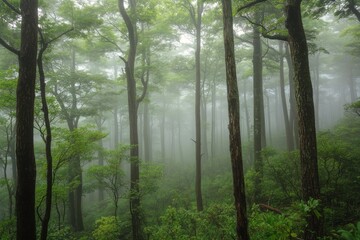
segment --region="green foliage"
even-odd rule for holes
[[[214,204],[202,212],[198,212],[194,209],[189,209],[168,207],[164,215],[160,219],[162,225],[149,227],[146,230],[150,237],[149,239],[169,240],[202,239],[231,239],[235,238],[235,213],[232,205],[222,204]]]
[[[16,219],[14,218],[8,218],[10,219],[0,220],[0,239],[5,240],[12,240],[16,238]]]
[[[163,177],[163,166],[159,164],[149,163],[142,162],[140,168],[140,191],[142,196],[148,194],[152,192],[156,192],[158,188],[159,184],[159,180]]]
[[[258,206],[253,206],[250,212],[249,224],[250,234],[252,239],[257,240],[264,240],[262,239],[271,240],[280,240],[295,239],[301,234],[301,230],[305,222],[303,217],[300,211],[296,209],[282,214],[278,214],[273,212],[261,212]]]
[[[95,224],[95,228],[92,233],[94,240],[115,240],[119,239],[120,233],[119,223],[116,217],[112,216],[108,217],[102,217],[98,220],[97,220]]]
[[[359,240],[360,238],[360,223],[359,221],[356,225],[354,224],[349,224],[347,227],[347,229],[342,229],[337,231],[339,232],[342,239],[347,240]]]
[[[50,229],[48,235],[48,240],[61,240],[65,239],[70,240],[74,240],[76,239],[75,235],[71,229],[70,227],[63,227],[59,229]]]

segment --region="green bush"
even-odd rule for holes
[[[103,217],[96,221],[95,225],[95,229],[93,230],[92,235],[95,240],[116,240],[119,238],[120,234],[120,229],[118,221],[114,216],[109,216],[111,217]]]
[[[299,210],[293,210],[287,213],[280,214],[273,212],[261,212],[258,206],[253,206],[250,212],[249,224],[250,234],[252,240],[280,240],[295,239],[301,234],[301,230],[304,225],[302,214]]]

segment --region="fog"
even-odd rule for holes
[[[196,46],[196,22],[190,15],[195,14],[196,4],[190,1],[139,2],[136,29],[136,49],[133,75],[135,82],[134,108],[130,104],[129,90],[130,36],[115,1],[52,1],[41,7],[39,25],[49,45],[44,57],[46,89],[53,139],[52,143],[53,167],[53,200],[49,234],[55,239],[81,239],[106,239],[107,233],[114,232],[115,237],[107,239],[132,239],[131,218],[133,203],[133,168],[139,168],[137,193],[142,230],[147,239],[182,239],[169,236],[192,236],[191,223],[179,223],[179,229],[186,228],[191,234],[176,232],[177,216],[181,219],[191,216],[195,226],[195,239],[210,239],[199,233],[207,228],[221,233],[228,226],[230,235],[216,235],[213,239],[235,239],[231,165],[229,146],[228,111],[225,70],[222,17],[220,4],[205,4],[202,14],[201,43]],[[259,225],[258,211],[253,206],[264,203],[298,217],[295,206],[301,204],[298,136],[296,110],[291,99],[293,77],[289,60],[288,43],[280,49],[279,40],[270,39],[265,35],[285,32],[283,18],[263,18],[261,23],[262,93],[262,129],[263,133],[262,152],[264,169],[260,200],[254,197],[257,172],[254,168],[254,117],[253,43],[254,23],[252,11],[234,15],[235,52],[240,105],[241,143],[250,221]],[[355,185],[358,170],[350,171],[357,160],[359,117],[353,114],[351,104],[358,102],[360,78],[358,21],[350,14],[339,18],[330,12],[321,16],[305,14],[303,20],[309,48],[308,54],[315,112],[315,123],[319,148],[320,181],[324,197],[324,207],[330,212],[326,224],[329,231],[360,220],[358,203],[345,200],[352,194],[358,196]],[[0,55],[0,239],[15,239],[15,200],[16,178],[15,163],[16,85],[18,66],[17,57],[1,43]],[[46,166],[45,141],[46,132],[41,101],[39,80],[36,85],[34,136],[37,175],[36,198],[38,225],[43,221],[41,215],[45,212]],[[202,217],[191,215],[196,212],[196,146],[198,140],[196,134],[196,48],[201,47],[200,56],[201,174],[206,223],[199,222]],[[20,20],[3,10],[6,6],[1,2],[0,40],[19,48]],[[79,201],[83,227],[75,226],[71,219],[71,199],[67,194],[75,190],[81,185]],[[289,152],[280,81],[280,61],[283,61],[284,87],[286,106],[295,148]],[[341,198],[337,204],[328,200],[346,185],[344,192],[333,198]],[[128,117],[136,111],[137,122],[136,131]],[[301,233],[293,221],[288,223],[291,233]],[[80,171],[71,177],[75,168],[70,164],[77,159]],[[345,201],[352,214],[350,220],[345,219],[346,213]],[[115,216],[115,222],[100,222],[110,216]],[[138,144],[133,145],[135,132]],[[100,226],[112,226],[107,231]],[[256,232],[257,228],[251,225],[251,231]],[[138,156],[131,151],[138,148]],[[329,139],[340,142],[333,145]],[[223,224],[220,232],[217,224]],[[5,228],[12,229],[7,234]]]

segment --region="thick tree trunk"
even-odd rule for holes
[[[246,205],[245,190],[243,166],[240,131],[240,116],[239,112],[240,107],[236,73],[236,67],[234,51],[233,22],[231,0],[222,0],[224,32],[225,61],[226,65],[227,93],[229,122],[229,132],[230,150],[232,166],[234,194],[237,220],[237,239],[242,240],[249,240],[247,214]]]
[[[16,120],[17,118],[16,131],[16,145],[17,173],[16,207],[17,227],[17,239],[21,240],[25,239],[30,240],[36,240],[35,202],[35,194],[36,168],[34,152],[33,126],[34,120],[34,108],[35,90],[37,47],[38,19],[38,0],[21,0],[20,4],[22,20],[21,25],[21,45],[19,57],[19,75],[17,89]]]
[[[302,22],[301,9],[301,0],[288,0],[286,7],[286,24],[289,34],[288,38],[295,74],[294,80],[295,86],[295,95],[297,104],[299,123],[300,153],[302,193],[304,201],[313,199],[320,200],[320,191],[318,170],[317,157],[317,149],[316,136],[313,94],[309,67],[307,42]],[[304,233],[304,240],[314,240],[323,235],[323,224],[322,217],[318,217],[313,210],[307,218],[307,224]],[[322,214],[321,209],[319,210]]]

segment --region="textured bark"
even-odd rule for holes
[[[239,112],[240,107],[236,73],[236,67],[234,51],[233,22],[231,0],[222,0],[224,33],[225,60],[226,66],[227,94],[228,103],[229,126],[229,133],[230,149],[233,178],[233,190],[235,202],[237,225],[237,239],[242,240],[249,240],[248,225],[245,193],[244,178],[240,130],[240,116]]]
[[[36,69],[37,47],[38,15],[37,9],[38,5],[38,0],[22,0],[20,4],[22,20],[21,25],[21,44],[19,56],[19,75],[17,89],[17,96],[16,117],[17,121],[16,128],[16,145],[17,173],[16,207],[17,227],[17,239],[21,240],[25,239],[30,240],[36,240],[35,205],[35,193],[36,169],[34,151],[33,126],[34,120],[34,107],[35,89]]]
[[[308,57],[308,50],[305,33],[302,22],[301,9],[301,0],[288,0],[285,11],[286,15],[286,25],[289,35],[288,39],[294,68],[294,78],[295,94],[297,105],[299,124],[300,152],[301,177],[303,200],[307,201],[311,199],[315,199],[320,200],[320,191],[318,171],[315,121],[313,97]],[[323,235],[323,226],[322,217],[318,217],[312,210],[307,218],[307,224],[304,233],[304,240],[314,240]]]

